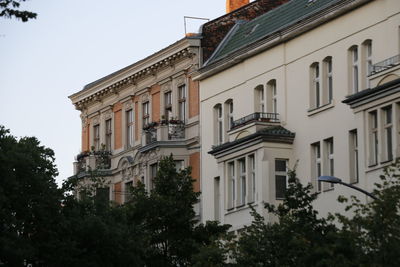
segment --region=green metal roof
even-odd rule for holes
[[[236,51],[270,35],[291,25],[295,24],[320,11],[326,8],[334,5],[343,0],[291,0],[291,1],[272,10],[248,22],[239,22],[226,37],[207,64],[217,61]]]

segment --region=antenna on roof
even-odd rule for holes
[[[184,26],[185,36],[189,35],[188,34],[187,29],[187,19],[198,20],[204,20],[208,21],[211,19],[206,18],[196,17],[188,16],[184,16]]]

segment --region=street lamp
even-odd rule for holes
[[[334,184],[340,184],[351,188],[361,192],[374,199],[375,200],[378,198],[373,195],[373,194],[362,189],[351,184],[346,183],[344,182],[339,178],[332,176],[320,176],[319,178],[318,176],[318,181],[331,183]]]

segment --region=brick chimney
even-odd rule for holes
[[[226,13],[229,13],[247,4],[249,4],[249,0],[227,0],[226,3]]]

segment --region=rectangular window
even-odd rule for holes
[[[325,146],[325,162],[326,164],[325,173],[330,176],[334,176],[334,145],[333,138],[329,138],[329,139],[324,140]],[[334,187],[334,184],[332,183],[325,183],[326,186],[325,189],[332,188]]]
[[[255,161],[255,157],[254,155],[250,155],[248,158],[249,174],[249,188],[250,186],[249,195],[249,201],[247,202],[254,202],[256,199],[256,180]]]
[[[128,147],[133,147],[134,145],[134,117],[133,110],[131,109],[127,111],[126,112],[126,141]]]
[[[235,172],[235,163],[233,162],[229,162],[228,165],[228,204],[228,209],[230,209],[234,207],[235,205],[236,196],[235,192],[236,188],[235,183],[236,185]]]
[[[392,107],[391,105],[384,108],[383,109],[383,117],[384,115],[383,122],[383,134],[384,140],[385,160],[389,161],[393,159],[393,133],[392,112]]]
[[[93,128],[93,144],[94,148],[96,151],[100,150],[100,125],[95,125]]]
[[[178,87],[178,97],[179,115],[179,120],[184,121],[185,121],[186,117],[186,86],[184,85],[182,85]]]
[[[164,102],[165,110],[164,115],[166,120],[170,120],[172,116],[172,92],[170,91],[168,92],[166,92],[164,96]]]
[[[262,86],[259,90],[258,88],[259,100],[260,98],[259,107],[259,111],[261,112],[265,112],[265,98],[264,89]]]
[[[273,113],[277,114],[277,92],[276,83],[274,83],[270,86],[272,86],[272,109]]]
[[[359,175],[358,154],[358,142],[357,129],[355,129],[349,132],[349,142],[350,162],[350,183],[357,183],[359,179]]]
[[[373,111],[369,113],[369,154],[370,162],[369,162],[371,166],[374,165],[378,164],[378,144],[379,146],[378,137],[378,120],[377,111]]]
[[[133,182],[131,181],[126,183],[125,184],[125,194],[124,192],[125,198],[125,202],[129,202],[132,198],[132,191],[131,191],[133,186]]]
[[[220,177],[215,177],[214,180],[214,219],[216,220],[220,220]]]
[[[239,176],[240,182],[239,180],[240,192],[240,200],[239,205],[244,205],[246,200],[246,162],[245,158],[243,158],[238,161],[239,165]]]
[[[111,147],[112,133],[112,123],[111,119],[107,119],[109,120],[106,120],[106,132],[105,132],[106,149],[107,151],[111,151]]]
[[[150,121],[149,106],[149,102],[144,102],[142,105],[142,112],[143,122],[143,126],[147,125],[147,123],[148,125]]]
[[[150,170],[149,185],[148,189],[151,190],[155,189],[154,188],[154,180],[157,175],[158,168],[158,164],[156,163],[151,165],[150,166]]]
[[[275,159],[275,187],[276,199],[283,199],[285,198],[285,194],[287,187],[287,160],[285,159]]]
[[[322,188],[321,186],[321,182],[319,180],[318,182],[318,177],[320,177],[322,173],[321,151],[320,143],[321,142],[318,142],[311,145],[312,153],[312,174],[314,182],[315,183],[313,183],[316,187],[317,192],[320,192]]]
[[[176,171],[179,172],[183,169],[184,169],[184,161],[182,160],[174,160],[175,166]]]

